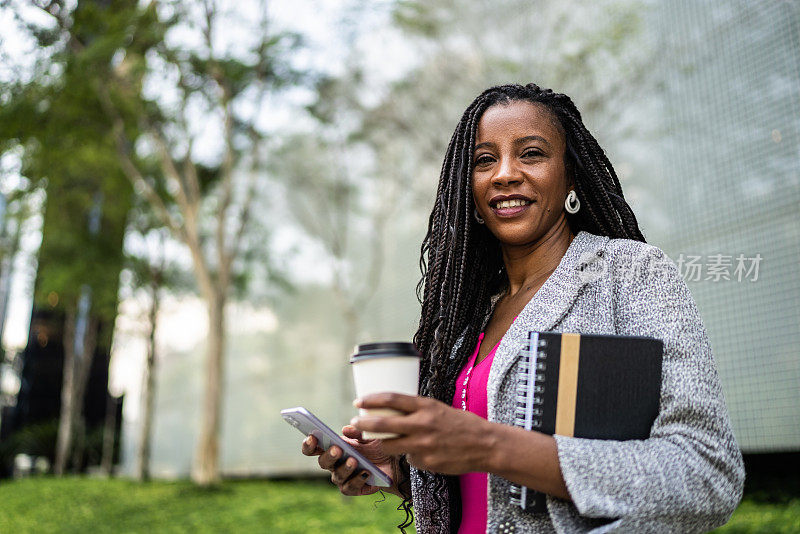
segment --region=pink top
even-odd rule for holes
[[[466,410],[487,419],[487,386],[489,373],[495,353],[500,342],[474,367],[474,363],[480,350],[481,342],[485,335],[481,332],[474,352],[467,362],[456,380],[456,389],[452,403],[455,408],[462,408],[462,397],[465,388],[464,383],[471,368],[472,368],[466,387]],[[487,520],[487,473],[481,472],[471,472],[459,476],[462,504],[462,517],[458,534],[485,533]]]

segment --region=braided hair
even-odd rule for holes
[[[566,142],[565,167],[572,177],[581,208],[577,214],[567,214],[567,221],[574,235],[583,230],[599,235],[645,241],[634,214],[624,197],[619,180],[607,156],[583,123],[580,113],[569,96],[531,84],[523,85],[513,84],[491,87],[478,96],[464,112],[449,143],[442,167],[434,205],[429,220],[428,230],[421,247],[420,267],[422,276],[417,288],[417,296],[422,306],[420,323],[413,340],[423,357],[420,372],[420,393],[450,404],[455,390],[455,380],[472,350],[468,341],[455,348],[458,340],[477,339],[483,318],[490,312],[492,296],[504,289],[508,283],[499,242],[486,227],[478,224],[473,217],[474,205],[471,182],[475,142],[479,120],[489,107],[521,100],[544,106],[549,111]],[[436,500],[448,477],[421,472],[421,476],[432,479]],[[411,498],[407,498],[402,505],[408,514]]]

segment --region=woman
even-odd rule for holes
[[[490,87],[467,108],[448,146],[427,235],[423,243],[422,316],[414,341],[422,356],[420,397],[381,393],[357,400],[359,408],[397,408],[403,416],[355,418],[343,433],[396,480],[410,478],[411,494],[401,486],[391,490],[414,505],[417,532],[702,532],[726,522],[740,500],[744,475],[741,455],[732,434],[707,336],[692,298],[674,264],[657,248],[646,244],[609,160],[586,128],[570,97],[531,84]],[[660,411],[647,440],[607,441],[548,435],[511,426],[514,416],[515,359],[530,330],[649,336],[664,340]],[[304,442],[303,454],[318,454],[320,467],[331,471],[333,481],[348,495],[374,493],[351,463],[336,462],[342,452],[335,447],[322,452],[311,437]],[[547,493],[547,514],[530,514],[509,503],[511,482]],[[402,436],[393,440],[360,441],[360,431],[396,432]]]

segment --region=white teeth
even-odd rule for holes
[[[499,209],[514,207],[526,205],[530,203],[530,201],[519,199],[513,199],[511,200],[507,200],[501,201],[496,204],[496,208]]]

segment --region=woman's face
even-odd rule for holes
[[[564,205],[569,181],[564,163],[565,139],[554,122],[558,120],[545,107],[525,101],[513,101],[508,104],[496,104],[486,110],[478,124],[472,180],[473,197],[478,213],[494,236],[504,245],[525,245],[534,243],[544,236],[565,214]]]

